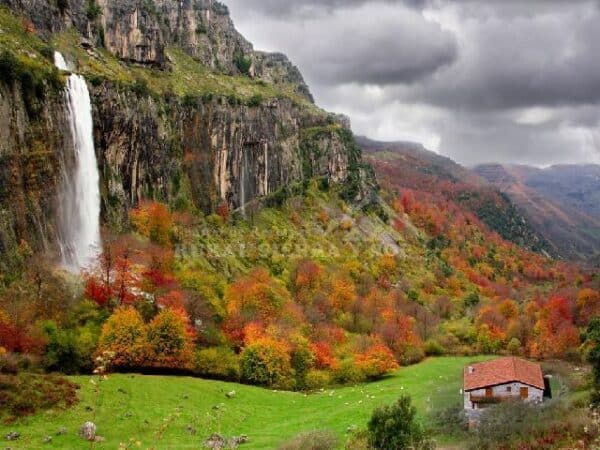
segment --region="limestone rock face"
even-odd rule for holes
[[[299,69],[291,63],[287,56],[281,53],[269,53],[257,51],[254,54],[255,76],[275,85],[282,85],[286,84],[295,86],[298,94],[305,97],[314,103],[313,97]]]
[[[101,20],[104,33],[104,44],[106,48],[119,58],[136,63],[163,66],[165,62],[164,49],[165,45],[158,15],[144,0],[102,0],[99,4],[102,8]]]
[[[108,222],[117,224],[125,216],[123,212],[145,198],[160,197],[172,203],[188,201],[204,212],[211,212],[220,202],[226,202],[233,209],[275,192],[286,185],[303,180],[308,176],[323,176],[334,182],[344,181],[348,174],[348,158],[346,144],[330,132],[318,138],[309,152],[303,152],[301,144],[302,129],[328,125],[328,117],[308,114],[289,100],[275,100],[260,106],[230,105],[225,98],[216,98],[191,104],[175,99],[165,102],[152,98],[117,92],[107,84],[93,90],[96,145],[103,182],[102,191],[105,217]]]
[[[56,239],[55,217],[57,209],[57,194],[64,167],[71,165],[74,152],[69,128],[66,103],[64,96],[47,94],[43,104],[35,105],[39,109],[34,115],[24,99],[19,84],[8,86],[0,83],[0,274],[17,259],[24,243],[33,249],[51,249]]]

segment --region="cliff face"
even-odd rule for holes
[[[360,196],[360,155],[354,146],[347,120],[316,108],[300,72],[284,55],[257,52],[234,28],[226,7],[212,0],[142,0],[57,1],[53,0],[0,0],[9,10],[0,10],[0,30],[10,30],[29,43],[27,48],[0,45],[0,50],[24,63],[29,77],[37,80],[39,67],[55,79],[50,55],[55,47],[62,51],[88,80],[92,99],[96,152],[101,174],[102,217],[105,223],[117,230],[126,224],[128,210],[144,199],[162,200],[177,208],[193,208],[208,213],[224,201],[234,210],[292,184],[314,177],[323,177],[333,182],[353,182],[350,198]],[[67,116],[67,107],[61,87],[39,78],[35,115],[23,97],[30,81],[0,77],[0,261],[11,261],[10,256],[28,250],[52,249],[56,240],[56,214],[61,177],[67,173],[74,157]]]
[[[72,165],[73,144],[69,133],[64,132],[69,129],[65,100],[62,96],[48,94],[37,106],[34,114],[24,97],[20,84],[16,83],[10,86],[0,83],[0,277],[10,272],[9,268],[21,263],[23,258],[31,250],[50,250],[54,248],[58,232],[55,227],[58,203],[58,188],[67,168]]]
[[[334,182],[343,182],[350,172],[347,145],[339,135],[346,130],[339,125],[328,125],[327,119],[308,114],[288,99],[273,100],[258,106],[230,105],[226,98],[157,100],[151,96],[140,96],[131,92],[120,92],[108,84],[93,89],[96,144],[103,181],[103,195],[106,219],[112,222],[121,220],[125,211],[145,198],[160,198],[172,204],[184,204],[188,201],[204,212],[209,212],[224,201],[234,210],[254,200],[273,193],[283,187],[309,177],[326,177]],[[333,129],[318,138],[303,137],[302,129]],[[309,140],[315,145],[310,152],[304,152],[302,144]]]

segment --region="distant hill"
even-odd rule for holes
[[[544,169],[527,166],[513,165],[487,164],[475,167],[475,172],[493,184],[512,199],[538,231],[543,235],[562,256],[573,259],[592,259],[597,260],[600,253],[600,165],[566,165],[554,166]]]
[[[427,150],[420,144],[408,142],[381,142],[358,136],[357,141],[362,148],[365,156],[374,167],[380,180],[386,188],[399,190],[408,189],[440,196],[446,201],[456,202],[460,207],[474,214],[490,228],[504,238],[525,248],[559,257],[558,251],[532,226],[507,195],[491,184],[478,174],[460,165],[448,158]]]

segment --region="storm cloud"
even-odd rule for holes
[[[229,5],[236,24],[259,48],[287,53],[303,72],[321,106],[350,116],[356,133],[383,140],[414,140],[466,164],[493,161],[542,165],[571,162],[600,162],[600,59],[598,55],[600,36],[600,9],[598,0],[304,0],[229,0]]]

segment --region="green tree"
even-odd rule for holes
[[[594,318],[588,325],[586,333],[586,345],[588,349],[587,358],[592,367],[593,379],[593,388],[592,401],[596,404],[600,404],[600,318]]]
[[[416,408],[412,406],[410,396],[401,396],[394,405],[382,406],[375,409],[368,424],[368,443],[370,448],[376,450],[389,450],[422,449],[429,448],[428,444],[425,438],[423,428],[416,419]]]

